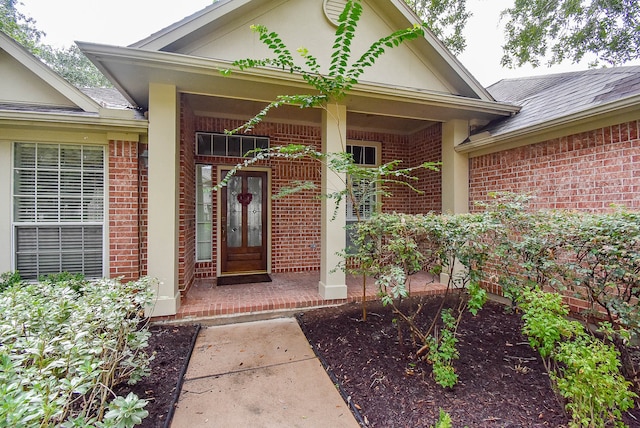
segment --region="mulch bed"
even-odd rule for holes
[[[377,303],[369,303],[369,316],[366,322],[361,321],[362,313],[359,303],[309,311],[298,315],[298,320],[305,334],[361,421],[371,427],[429,427],[436,423],[440,408],[452,415],[453,427],[567,427],[568,419],[550,388],[548,379],[538,355],[531,349],[521,333],[522,322],[520,316],[506,311],[504,306],[489,301],[476,317],[466,314],[458,332],[460,357],[455,364],[460,382],[452,389],[443,389],[432,380],[430,365],[416,360],[410,335],[405,331],[400,343],[391,311]],[[152,335],[149,350],[157,355],[151,365],[152,375],[133,386],[124,386],[116,392],[124,396],[129,390],[150,401],[146,408],[150,414],[140,427],[165,427],[170,416],[179,383],[197,330],[196,326],[160,326],[151,326]],[[426,324],[441,300],[428,297],[421,322]],[[640,427],[640,412],[637,408],[625,415],[625,422],[632,427]]]
[[[150,327],[151,335],[149,342],[148,352],[155,356],[150,365],[151,375],[132,385],[121,385],[113,392],[124,397],[130,392],[134,392],[139,397],[149,401],[145,408],[149,414],[138,427],[147,428],[160,428],[169,426],[167,420],[173,415],[173,407],[177,397],[177,387],[181,384],[195,338],[199,327],[194,325],[175,326],[155,325]]]
[[[430,366],[416,359],[410,335],[405,331],[400,343],[391,311],[378,303],[370,304],[368,320],[363,323],[361,306],[357,304],[314,310],[299,316],[299,321],[310,342],[360,414],[363,420],[371,427],[430,427],[437,421],[439,410],[443,409],[451,415],[454,427],[567,427],[568,420],[550,387],[548,377],[539,357],[530,347],[521,333],[522,322],[519,315],[508,312],[503,305],[489,301],[476,317],[466,314],[458,331],[460,359],[454,362],[460,381],[453,389],[443,389],[432,379]],[[427,324],[441,299],[429,297],[422,312],[424,316],[419,322]],[[630,426],[640,426],[640,412],[636,409],[625,417]]]

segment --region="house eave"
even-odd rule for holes
[[[523,128],[495,135],[486,132],[472,135],[466,143],[456,146],[456,151],[460,153],[467,153],[472,157],[479,156],[525,145],[534,144],[556,138],[593,129],[604,126],[609,126],[631,120],[638,120],[640,116],[640,95],[609,103],[602,104],[593,108]]]
[[[216,96],[269,103],[279,95],[309,93],[309,87],[300,75],[273,68],[259,68],[247,70],[234,70],[229,76],[223,76],[219,71],[233,68],[230,61],[197,57],[179,54],[85,43],[78,43],[80,48],[133,104],[144,109],[148,108],[149,82],[173,82],[179,92]],[[478,119],[487,121],[510,116],[519,111],[518,107],[489,100],[407,88],[386,86],[363,82],[354,86],[344,101],[350,111],[369,114],[393,115],[424,120],[445,121],[451,119]],[[433,115],[433,108],[441,108],[440,115]]]
[[[148,130],[148,121],[139,119],[123,119],[108,117],[101,117],[94,115],[82,115],[74,114],[13,111],[6,111],[0,111],[0,126],[26,127],[36,125],[41,128],[89,128],[97,130],[112,131],[134,132],[140,134],[147,134]]]

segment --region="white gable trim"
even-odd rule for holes
[[[0,31],[0,48],[5,51],[17,61],[28,69],[62,95],[84,111],[92,113],[99,113],[100,108],[99,104],[83,93],[60,76],[48,67],[10,37]]]

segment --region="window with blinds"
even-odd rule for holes
[[[354,179],[354,177],[347,177],[353,193],[356,204],[350,197],[346,198],[346,238],[347,250],[353,246],[352,242],[351,229],[356,222],[368,220],[373,215],[377,208],[378,204],[378,189],[376,183],[365,179]],[[380,143],[374,142],[367,142],[349,141],[346,147],[346,152],[351,155],[355,164],[364,167],[376,167],[380,165],[380,152],[381,148]]]
[[[356,206],[350,198],[346,198],[346,204],[347,206],[346,219],[349,224],[358,220],[364,220],[369,219],[376,209],[377,195],[377,188],[375,183],[362,179],[356,181],[352,177],[348,177],[351,188],[357,202]],[[350,142],[346,148],[347,153],[351,154],[355,164],[365,167],[375,167],[379,165],[379,148],[377,143],[362,143]]]
[[[105,171],[103,147],[58,144],[14,143],[13,195],[13,222],[15,267],[24,279],[36,279],[42,275],[62,272],[81,273],[90,278],[103,277],[104,244]]]

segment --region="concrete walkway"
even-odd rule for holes
[[[279,319],[210,327],[201,329],[187,370],[181,394],[173,419],[172,428],[225,427],[301,427],[307,428],[342,427],[357,428],[359,425],[318,360],[294,318]]]

